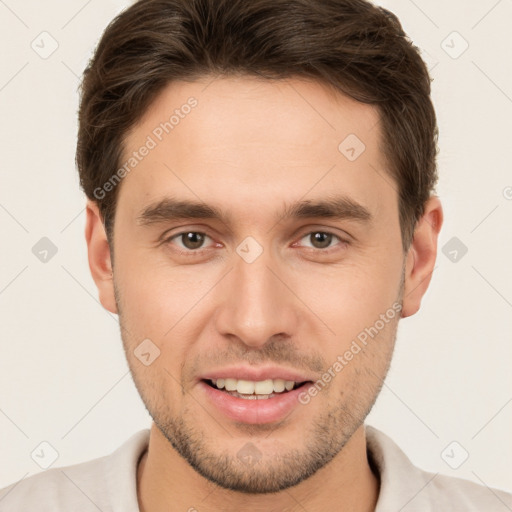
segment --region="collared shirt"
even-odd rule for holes
[[[149,442],[149,428],[136,433],[110,455],[73,465],[50,469],[29,477],[0,490],[0,512],[99,512],[139,512],[137,496],[137,468],[139,460],[147,449]],[[469,512],[512,512],[512,494],[458,478],[426,472],[414,466],[402,450],[385,434],[373,427],[366,425],[366,434],[368,459],[380,477],[380,490],[375,512],[438,512],[442,511]]]

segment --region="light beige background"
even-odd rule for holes
[[[0,134],[1,154],[0,220],[1,228],[0,301],[1,322],[0,407],[0,487],[42,470],[30,455],[45,440],[59,453],[53,467],[84,461],[110,453],[136,431],[149,426],[150,420],[133,384],[124,357],[116,318],[98,304],[96,289],[89,274],[84,237],[84,195],[80,192],[74,162],[79,77],[106,24],[128,3],[120,1],[0,0],[0,30],[2,45],[0,73]],[[465,256],[439,253],[431,287],[418,315],[401,323],[396,353],[388,379],[368,422],[385,431],[399,443],[414,463],[430,471],[450,474],[512,491],[512,439],[510,435],[512,423],[512,211],[512,98],[511,39],[512,0],[387,0],[380,3],[398,14],[406,31],[424,52],[434,78],[433,93],[440,125],[440,183],[438,192],[444,204],[446,220],[441,237],[441,248],[455,237],[469,249]],[[37,259],[31,249],[44,236],[56,245],[58,251],[46,264]],[[470,457],[456,470],[450,468],[440,455],[451,442],[457,441],[452,460],[466,450]],[[44,60],[30,45],[50,50],[53,38],[59,47]]]

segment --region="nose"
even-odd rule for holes
[[[216,329],[221,335],[237,339],[248,347],[255,348],[261,347],[274,336],[291,337],[298,324],[297,300],[290,288],[290,284],[286,283],[287,277],[273,259],[264,251],[255,261],[249,263],[235,255],[234,262],[234,267],[222,283],[221,298],[215,317]]]

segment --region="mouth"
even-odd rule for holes
[[[299,382],[280,379],[267,379],[260,381],[254,381],[231,378],[220,378],[218,379],[204,379],[203,381],[212,388],[216,390],[221,391],[234,397],[246,400],[265,400],[281,396],[312,382],[308,381]]]
[[[304,414],[306,409],[301,405],[300,396],[312,383],[312,381],[294,381],[281,379],[249,380],[232,378],[223,376],[223,378],[206,378],[200,380],[198,388],[202,394],[206,409],[211,411],[211,415],[220,415],[221,418],[241,423],[256,425],[260,424],[279,423],[285,420],[291,421],[299,415]]]

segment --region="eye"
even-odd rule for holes
[[[204,233],[192,231],[186,231],[174,235],[166,240],[167,243],[174,243],[176,240],[176,245],[185,252],[192,252],[201,249],[206,239],[212,239]]]
[[[334,241],[332,240],[337,240],[343,244],[347,243],[336,235],[332,233],[328,232],[320,231],[315,231],[307,234],[301,238],[301,241],[305,239],[312,242],[310,248],[322,250],[332,247],[330,243]]]

